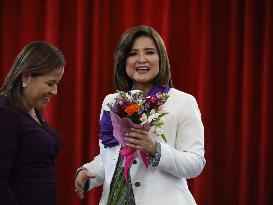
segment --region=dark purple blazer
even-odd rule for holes
[[[48,126],[38,111],[36,113],[41,123],[36,122],[31,116],[12,105],[5,96],[0,96],[0,205],[52,205],[56,204],[56,177],[55,158],[60,146],[60,141],[58,136],[55,131]]]

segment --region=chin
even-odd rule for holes
[[[34,108],[37,109],[38,109],[38,110],[46,107],[47,105],[47,103],[43,103],[43,104],[38,105]]]
[[[146,79],[140,78],[142,79],[135,79],[135,82],[140,83],[148,83],[152,81],[152,79]]]

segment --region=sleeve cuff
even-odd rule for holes
[[[148,155],[148,163],[153,167],[157,167],[160,161],[161,155],[161,144],[157,142],[156,143],[156,152],[154,156]]]

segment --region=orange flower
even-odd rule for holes
[[[134,113],[139,111],[140,109],[140,105],[136,104],[131,104],[127,106],[125,110],[125,112],[129,115],[133,115]]]

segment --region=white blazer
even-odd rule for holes
[[[163,109],[168,113],[165,117],[162,129],[167,139],[167,143],[152,133],[155,140],[161,143],[161,158],[158,166],[145,168],[141,158],[137,157],[137,163],[132,165],[130,171],[135,201],[136,205],[192,205],[196,204],[194,199],[188,188],[186,179],[195,177],[199,175],[205,166],[204,149],[204,130],[199,109],[196,101],[194,97],[190,95],[173,88],[168,92],[170,96],[165,104]],[[90,163],[83,165],[91,173],[96,175],[96,178],[90,180],[89,190],[96,186],[103,185],[103,193],[100,201],[100,205],[105,205],[109,194],[111,181],[114,173],[117,161],[119,155],[120,145],[110,148],[104,148],[100,141],[100,154],[93,159]],[[107,103],[112,102],[117,94],[111,94],[105,97],[101,110],[109,110]]]

